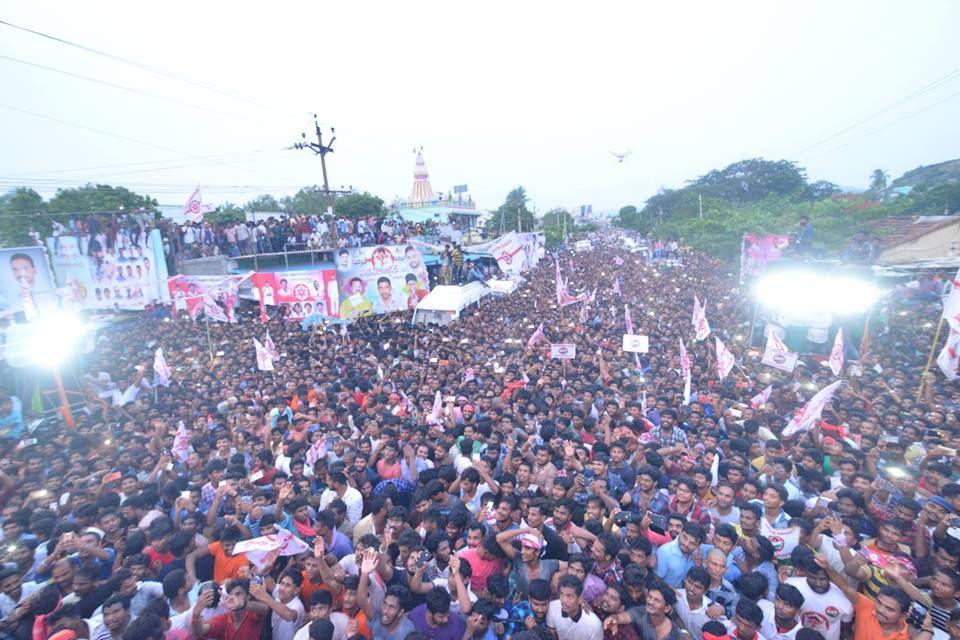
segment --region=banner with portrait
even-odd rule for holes
[[[87,243],[74,236],[50,237],[46,241],[57,283],[64,292],[63,306],[74,309],[101,309],[142,310],[148,305],[165,301],[166,283],[168,275],[163,251],[162,238],[158,229],[141,236],[143,244],[130,244],[108,248],[96,243]]]
[[[330,317],[339,317],[339,284],[336,269],[312,269],[306,270],[275,272],[257,272],[252,275],[251,280],[253,297],[257,301],[263,300],[264,306],[286,306],[284,317],[291,320],[299,320],[315,314]]]
[[[41,310],[59,307],[59,298],[43,247],[35,246],[31,247],[0,249],[0,315],[11,315],[22,311],[29,321]]]
[[[516,275],[534,268],[545,255],[545,242],[543,233],[519,233],[512,231],[494,240],[465,247],[465,251],[476,254],[489,255],[495,259],[501,271],[508,275]]]
[[[412,310],[429,292],[429,277],[420,250],[412,245],[380,245],[372,247],[341,249],[336,253],[336,268],[340,287],[339,318],[351,320],[367,315],[388,313],[405,310]]]
[[[246,275],[210,276],[178,275],[169,278],[167,282],[171,301],[175,312],[187,312],[191,319],[196,320],[202,311],[211,320],[225,322],[235,322],[234,310],[238,299],[239,284],[251,277],[251,273]]]

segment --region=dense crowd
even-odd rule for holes
[[[930,378],[919,401],[915,397],[940,300],[890,297],[876,314],[871,345],[814,428],[783,439],[782,432],[794,411],[834,377],[812,358],[790,375],[759,365],[759,354],[742,343],[752,308],[727,265],[677,248],[669,263],[649,265],[612,234],[598,236],[590,252],[558,254],[569,288],[598,291],[588,309],[557,307],[552,256],[512,295],[492,299],[445,328],[410,326],[406,314],[365,318],[345,329],[257,323],[255,310],[241,310],[238,324],[211,324],[210,361],[205,329],[184,319],[147,317],[103,336],[88,366],[89,399],[75,430],[47,424],[28,434],[18,420],[6,421],[0,475],[4,556],[0,579],[0,637],[19,638],[318,640],[448,639],[841,640],[960,638],[960,543],[954,513],[960,507],[958,389]],[[719,380],[712,339],[694,342],[691,315],[694,296],[706,301],[710,325],[739,359],[735,372]],[[252,341],[268,329],[280,355],[273,372],[258,372]],[[622,352],[625,305],[633,312],[634,332],[650,336],[649,354]],[[154,348],[163,347],[173,374],[171,386],[149,388]],[[692,360],[691,398],[685,403],[679,348],[683,340]],[[113,407],[101,389],[109,379],[134,402]],[[550,359],[549,343],[575,343],[575,359]],[[527,344],[540,322],[546,339]],[[767,401],[754,399],[772,385]]]
[[[412,237],[439,238],[441,227],[433,222],[409,223],[398,216],[353,218],[318,215],[260,214],[255,221],[211,221],[174,223],[166,219],[156,220],[152,212],[139,210],[130,212],[77,215],[52,222],[51,236],[55,241],[64,236],[76,236],[82,255],[93,255],[99,252],[111,253],[135,246],[145,246],[146,236],[154,227],[160,230],[171,268],[177,260],[222,255],[234,257],[246,255],[367,246],[405,242]],[[41,244],[40,233],[32,229],[28,232],[35,244]],[[458,238],[459,231],[451,229]]]

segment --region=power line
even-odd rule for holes
[[[0,25],[18,30],[96,55],[164,77],[176,80],[255,105],[262,108],[281,110],[291,113],[296,112],[284,106],[266,104],[237,91],[220,87],[209,82],[192,78],[186,75],[156,67],[59,37],[6,21],[0,19]]]
[[[903,121],[918,115],[955,98],[960,97],[960,91],[948,96],[941,100],[931,104],[921,109],[906,115],[883,126],[845,143],[824,151],[816,155],[821,155],[824,153],[829,153],[846,147],[877,133],[881,132]]]
[[[10,110],[39,118],[75,127],[111,137],[120,139],[155,148],[172,153],[178,156],[189,157],[192,155],[185,152],[129,137],[95,128],[32,111],[0,103],[0,108],[4,108]],[[275,178],[280,177],[265,172],[238,165],[230,164],[222,161],[215,164]]]
[[[51,116],[9,105],[0,103],[0,108],[6,109],[39,118],[78,128],[114,138],[123,140],[169,152],[178,155],[184,155],[182,152],[166,147],[134,138],[91,127]]]
[[[945,75],[917,89],[905,96],[864,118],[819,141],[814,143],[792,155],[799,156],[811,150],[844,134],[861,125],[882,115],[955,79],[960,76],[960,68],[956,68]]]
[[[216,114],[231,117],[236,117],[231,114],[199,105],[186,102],[167,96],[146,91],[76,73],[5,55],[0,55],[0,59],[36,68],[102,85],[116,89],[141,95]]]
[[[130,162],[119,164],[103,165],[64,169],[39,170],[19,173],[5,174],[5,177],[45,175],[50,174],[69,173],[136,166],[168,163],[169,159],[163,160],[154,160]],[[263,149],[233,152],[221,154],[203,155],[198,155],[186,157],[183,160],[201,160],[227,158],[251,154],[256,154],[268,152],[289,150],[289,147],[278,149]]]

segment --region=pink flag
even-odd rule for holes
[[[538,341],[544,338],[543,322],[541,322],[528,341],[527,346],[528,349],[532,348]]]
[[[195,223],[201,222],[204,214],[212,211],[214,209],[211,206],[202,204],[201,188],[197,186],[185,205],[182,211],[182,215],[188,222]]]
[[[625,327],[628,334],[633,334],[634,332],[632,317],[628,306],[625,306]]]
[[[469,367],[465,370],[463,383],[465,383],[476,380],[475,370],[473,367]]]
[[[253,338],[255,348],[258,370],[263,371],[274,371],[273,360],[267,348],[255,338]]]
[[[725,346],[718,337],[715,337],[715,341],[717,364],[717,369],[720,380],[725,379],[733,369],[735,364],[735,357]]]
[[[263,345],[269,354],[271,358],[275,360],[279,359],[279,354],[276,347],[274,342],[271,337],[267,330]]]
[[[622,295],[620,278],[618,277],[617,277],[614,284],[612,292],[620,297]]]
[[[184,421],[180,420],[178,424],[178,428],[175,437],[171,452],[176,459],[182,463],[186,461],[189,456],[190,451],[189,436]]]
[[[162,348],[158,348],[155,353],[155,357],[153,366],[155,377],[155,384],[167,387],[169,386],[171,379],[171,371],[165,360],[163,353]]]
[[[426,418],[426,423],[440,425],[441,423],[442,399],[440,391],[438,390],[435,395],[434,403],[431,411]]]
[[[321,436],[308,450],[305,457],[307,464],[312,468],[318,460],[326,458],[327,454],[327,445],[325,437]]]
[[[560,270],[559,259],[556,265],[556,293],[558,306],[562,308],[569,305],[587,300],[587,294],[582,294],[578,296],[574,296],[569,293],[566,282],[563,279]]]
[[[836,335],[834,344],[831,351],[828,362],[830,368],[834,375],[839,375],[843,368],[844,360],[844,349],[843,332],[842,328],[839,328]]]
[[[773,385],[768,385],[762,392],[751,398],[751,407],[754,409],[758,409],[768,402],[773,389]]]
[[[936,360],[937,364],[948,380],[956,380],[958,376],[958,368],[960,368],[960,332],[954,330],[951,325],[949,336],[946,343]]]
[[[584,304],[581,307],[579,314],[579,318],[580,322],[586,324],[589,318],[588,311],[588,305]]]
[[[623,259],[618,256],[614,256],[614,263],[618,266],[622,266],[624,263]]]
[[[701,305],[697,297],[695,295],[692,323],[695,328],[695,340],[701,341],[707,338],[711,331],[706,317],[705,308],[705,304]]]
[[[811,429],[820,418],[824,408],[831,401],[833,396],[843,381],[839,380],[821,390],[810,399],[793,417],[782,432],[782,437],[788,437],[796,433]]]

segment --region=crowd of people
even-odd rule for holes
[[[691,640],[901,640],[960,639],[960,528],[958,388],[928,374],[922,397],[915,397],[940,300],[888,298],[875,316],[871,346],[812,429],[783,437],[793,413],[835,377],[811,358],[789,375],[760,365],[760,354],[741,342],[752,308],[729,265],[690,251],[662,265],[625,250],[618,234],[602,233],[589,251],[549,256],[518,291],[470,310],[446,327],[412,327],[404,314],[363,318],[347,328],[259,322],[256,309],[240,309],[237,324],[197,325],[183,318],[147,317],[101,336],[85,367],[92,385],[75,430],[53,422],[28,433],[18,421],[4,422],[0,471],[3,559],[0,580],[0,638],[34,639],[413,640],[427,639]],[[711,339],[695,342],[691,318],[694,296],[706,301],[710,326],[737,357],[738,368],[721,380]],[[558,309],[553,260],[560,260],[568,288],[597,291],[594,301]],[[650,336],[650,352],[636,355],[621,350],[626,306],[631,309],[634,333]],[[273,372],[259,371],[253,346],[269,330],[279,356]],[[113,407],[93,382],[106,379],[133,390],[131,403]],[[149,389],[154,349],[166,352],[172,383]],[[689,401],[685,401],[679,343],[684,342],[692,364]],[[574,359],[550,359],[550,343],[575,344]]]
[[[261,214],[255,221],[211,221],[174,223],[166,219],[158,220],[147,210],[70,216],[65,221],[53,220],[51,236],[56,240],[65,236],[77,236],[80,252],[86,256],[99,252],[114,252],[126,247],[145,246],[146,236],[154,227],[160,229],[172,274],[178,260],[223,255],[234,257],[248,255],[402,243],[413,237],[439,238],[440,226],[432,221],[409,223],[398,216],[349,218],[324,215]],[[31,229],[29,234],[35,244],[41,244],[40,233]]]

